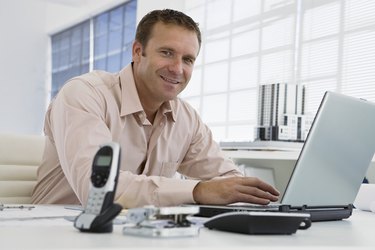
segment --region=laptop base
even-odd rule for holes
[[[300,206],[282,205],[272,206],[249,206],[239,205],[241,206],[233,205],[226,206],[204,205],[198,205],[200,208],[200,212],[194,216],[205,217],[211,217],[215,216],[219,214],[230,212],[253,211],[275,212],[296,213],[306,213],[310,214],[310,218],[312,222],[325,221],[329,221],[340,220],[349,218],[352,214],[353,208],[353,204],[338,206],[306,206],[308,205]]]

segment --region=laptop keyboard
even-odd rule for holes
[[[235,203],[237,204],[232,204],[227,206],[232,208],[239,209],[242,209],[258,211],[278,210],[279,210],[280,204],[276,204],[262,205],[251,204],[245,203],[241,204]]]

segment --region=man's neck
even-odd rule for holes
[[[154,103],[150,103],[149,101],[142,100],[144,98],[141,98],[141,99],[142,106],[146,114],[146,116],[150,123],[153,124],[157,113],[160,108],[161,107],[163,103],[158,104]]]
[[[153,111],[148,110],[144,108],[144,110],[146,114],[146,116],[148,120],[151,124],[153,124],[157,113],[157,109],[156,111],[151,110]]]

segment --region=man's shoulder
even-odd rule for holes
[[[72,78],[66,82],[54,99],[63,99],[72,101],[75,100],[84,100],[94,98],[106,98],[104,97],[110,95],[112,96],[116,94],[120,88],[117,86],[119,85],[118,74],[115,74],[103,71],[94,70],[88,73],[83,74]]]
[[[79,76],[72,78],[71,81],[76,81],[76,80],[85,82],[93,87],[97,87],[105,85],[106,86],[111,87],[119,83],[119,77],[118,73],[112,73],[100,70],[96,70],[89,72]]]
[[[194,112],[195,110],[190,103],[185,100],[181,98],[178,97],[170,101],[171,105],[175,107],[176,108],[182,108],[188,110],[186,111]]]
[[[183,99],[179,98],[176,98],[170,102],[172,107],[172,108],[177,116],[183,117],[183,119],[186,119],[188,117],[194,119],[194,120],[198,118],[199,120],[199,115],[196,109],[187,101]]]

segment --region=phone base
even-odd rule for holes
[[[99,215],[89,214],[84,211],[77,217],[74,223],[74,226],[82,232],[105,233],[109,233],[113,231],[113,224],[112,222],[115,217],[121,212],[122,208],[122,206],[118,204],[114,203],[114,204],[105,210],[100,214]]]
[[[80,228],[78,229],[82,232],[97,233],[111,233],[113,231],[113,227],[112,220],[111,222],[105,225],[103,225],[93,228],[88,229]]]

